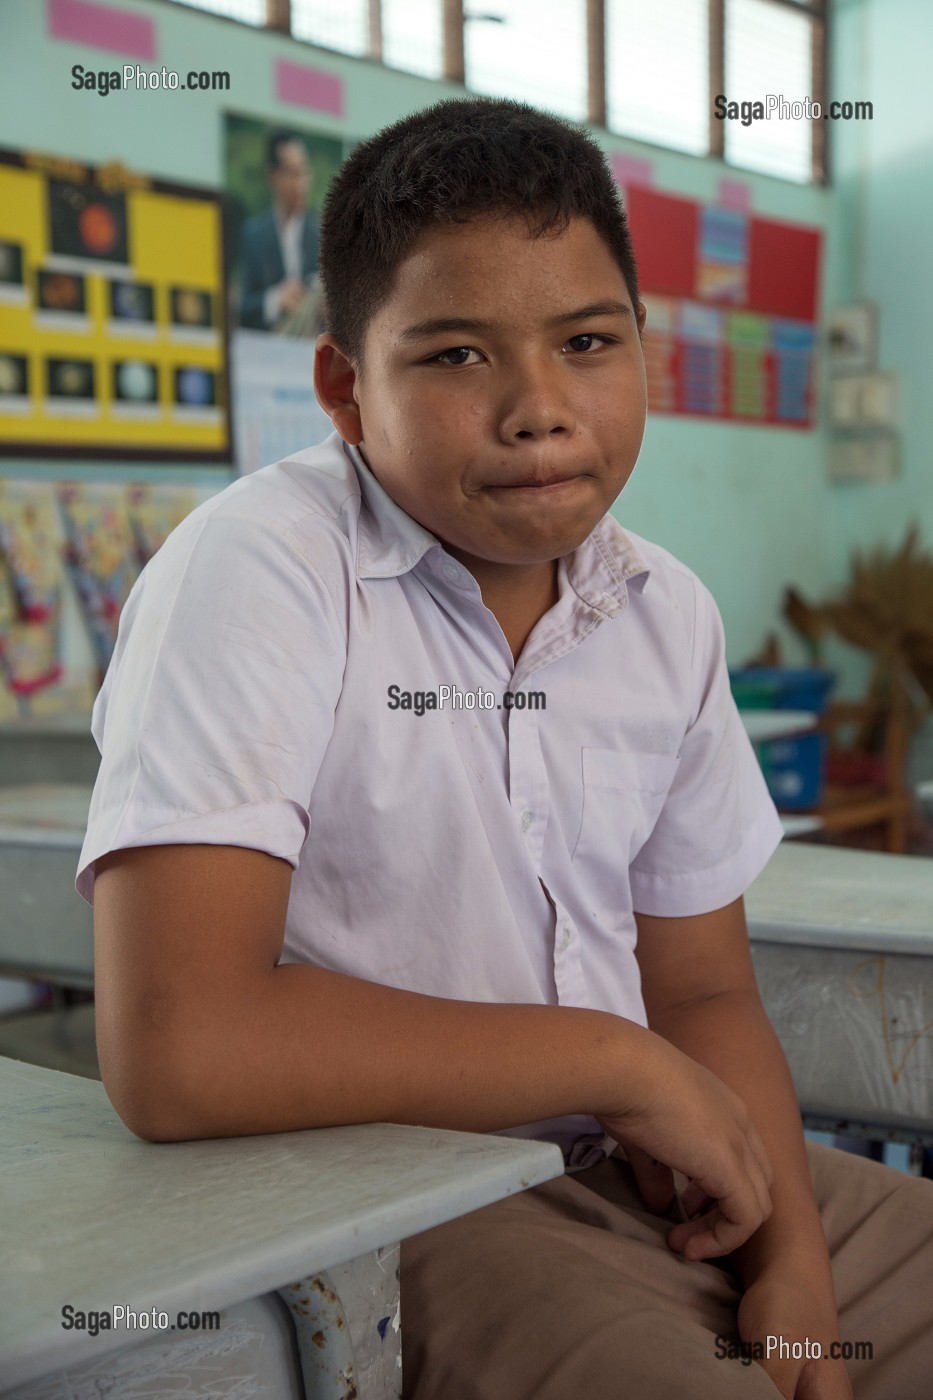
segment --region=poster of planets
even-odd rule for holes
[[[20,300],[24,298],[22,245],[8,240],[0,240],[0,300]]]
[[[229,462],[232,456],[230,421],[222,193],[158,181],[116,163],[95,167],[52,155],[0,150],[0,454]]]
[[[86,311],[86,289],[84,277],[75,274],[39,269],[36,275],[36,299],[39,309],[57,312],[73,313],[83,315]]]
[[[93,360],[83,359],[48,358],[46,362],[46,394],[49,399],[60,399],[85,401],[95,407],[95,366]]]
[[[175,400],[179,406],[189,408],[201,408],[212,406],[216,401],[216,376],[211,372],[195,366],[189,366],[175,370]]]
[[[209,292],[188,287],[172,287],[171,292],[171,315],[173,324],[177,327],[194,328],[207,328],[213,324],[212,313],[212,300]]]
[[[158,406],[158,367],[155,363],[139,360],[114,361],[113,368],[113,399],[124,408],[128,405],[143,406]]]
[[[47,184],[47,193],[51,249],[61,257],[71,257],[115,264],[125,267],[128,262],[127,198],[125,193],[106,193],[90,183],[73,183],[51,178]]]
[[[5,354],[0,354],[0,398],[26,396],[28,392],[28,362],[25,356]]]
[[[109,281],[108,288],[109,314],[112,321],[120,323],[130,323],[131,329],[138,329],[140,324],[148,325],[154,323],[155,317],[154,307],[155,303],[153,285],[128,281]]]

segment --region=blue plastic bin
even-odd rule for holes
[[[779,808],[790,811],[812,807],[820,801],[823,790],[827,743],[825,734],[812,734],[764,742],[755,746],[771,796]],[[730,684],[739,709],[772,708],[824,712],[836,675],[820,668],[781,668],[751,667],[730,671]]]

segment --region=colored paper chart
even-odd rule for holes
[[[48,155],[0,151],[0,452],[20,456],[32,453],[163,460],[167,457],[229,462],[231,458],[221,199],[215,192],[160,183],[116,165],[93,167]]]
[[[104,678],[115,645],[122,608],[135,579],[171,533],[210,493],[207,489],[168,484],[43,483],[0,477],[0,723],[30,714],[54,714],[73,707],[79,692],[78,708],[89,707]],[[83,697],[85,681],[65,683],[61,655],[61,603],[66,570],[73,582],[95,656],[97,677],[89,696]]]
[[[814,422],[818,292],[822,245],[821,231],[759,218],[740,210],[706,205],[634,184],[623,188],[639,270],[640,289],[647,311],[644,345],[650,411],[665,413],[803,428]]]
[[[141,483],[126,486],[127,513],[135,543],[136,556],[140,569],[148,563],[174,528],[201,502],[194,488]]]
[[[64,483],[56,489],[66,535],[65,562],[76,589],[89,630],[102,682],[116,642],[120,613],[140,570],[135,540],[123,488],[99,483]]]
[[[12,718],[25,709],[35,695],[51,687],[62,678],[60,657],[62,561],[61,538],[52,485],[0,481],[0,683],[0,719]]]

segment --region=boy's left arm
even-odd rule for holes
[[[831,1342],[841,1340],[828,1251],[813,1192],[797,1101],[786,1059],[761,1003],[750,953],[743,897],[716,911],[689,917],[663,917],[635,914],[639,934],[636,949],[650,1029],[713,1072],[744,1101],[765,1143],[774,1171],[772,1215],[730,1259],[745,1288],[737,1316],[743,1342],[764,1344],[768,1334],[792,1342],[820,1342],[821,1360],[791,1359],[774,1355],[759,1361],[787,1400],[850,1400],[852,1393],[843,1361],[827,1360]],[[664,1187],[645,1162],[633,1162],[643,1193],[656,1204]],[[686,1224],[675,1228],[670,1238],[678,1247],[697,1230]]]

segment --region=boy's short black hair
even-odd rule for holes
[[[512,99],[475,98],[445,100],[394,123],[355,147],[330,183],[322,208],[319,265],[324,298],[323,321],[358,374],[362,374],[364,341],[368,324],[390,297],[396,271],[425,227],[464,222],[478,216],[522,216],[535,239],[554,229],[559,237],[576,215],[590,219],[620,267],[636,313],[638,309],[637,271],[628,226],[619,191],[600,147],[585,128]]]

